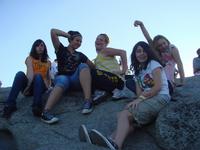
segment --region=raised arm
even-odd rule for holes
[[[149,34],[142,21],[137,20],[134,22],[134,26],[137,27],[139,26],[144,36],[150,45],[153,46],[153,41]]]
[[[155,55],[160,61],[161,59],[159,53],[156,51],[153,45],[153,41],[150,35],[147,30],[142,21],[137,20],[134,22],[134,26],[137,27],[139,26],[144,36],[148,42],[150,47]]]
[[[127,58],[126,51],[121,49],[107,48],[106,48],[102,50],[102,53],[106,56],[112,56],[110,57],[115,56],[120,56],[122,63],[122,74],[126,73],[126,72],[128,68],[127,62]]]
[[[172,50],[172,56],[173,56],[176,63],[177,63],[178,71],[180,75],[181,85],[185,84],[184,83],[185,76],[183,66],[179,53],[178,49],[175,47],[173,47]]]
[[[53,45],[56,51],[58,51],[60,44],[59,36],[66,37],[66,38],[70,38],[70,35],[67,33],[61,30],[57,29],[51,29],[51,37]]]

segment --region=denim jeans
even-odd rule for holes
[[[6,99],[6,104],[9,106],[16,106],[16,102],[17,96],[18,96],[20,91],[23,92],[26,87],[28,82],[28,78],[27,77],[24,73],[24,72],[19,71],[15,76],[12,87],[7,100]],[[41,75],[39,74],[35,74],[33,80],[30,90],[31,90],[31,95],[33,95],[33,106],[35,106],[36,105],[41,107],[42,105],[42,95],[45,91],[47,89]]]
[[[87,64],[83,63],[81,63],[76,70],[72,75],[60,75],[56,76],[55,81],[54,79],[55,85],[56,86],[58,86],[64,89],[65,91],[69,89],[76,90],[81,90],[81,87],[79,78],[81,70],[85,68],[89,68]]]

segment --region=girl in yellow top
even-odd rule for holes
[[[95,44],[97,55],[94,62],[95,64],[96,69],[92,69],[92,82],[93,90],[98,90],[102,90],[107,92],[112,93],[115,95],[115,90],[117,94],[117,92],[122,90],[124,87],[124,83],[123,79],[121,75],[125,74],[128,68],[127,64],[127,60],[126,51],[121,49],[117,49],[108,47],[107,46],[109,43],[109,37],[105,34],[99,34],[96,39]],[[101,93],[96,95],[96,91],[95,92],[95,96],[93,99],[94,103],[99,103],[102,99],[100,98]],[[115,56],[119,56],[121,60],[121,67],[118,62]],[[115,98],[114,96],[112,97]]]
[[[25,73],[21,71],[17,73],[14,79],[13,84],[5,105],[3,112],[3,117],[7,119],[11,117],[12,113],[16,111],[17,109],[16,104],[16,100],[18,95],[20,91],[26,96],[33,95],[33,100],[32,111],[34,115],[35,116],[39,116],[41,115],[42,107],[42,95],[50,86],[50,76],[49,72],[51,64],[49,60],[48,59],[47,49],[45,44],[40,38],[33,43],[29,56],[26,58],[25,62],[27,69],[26,75]]]

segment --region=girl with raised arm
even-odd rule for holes
[[[151,48],[155,53],[160,60],[161,62],[164,67],[166,75],[172,89],[170,89],[170,93],[172,92],[175,86],[175,85],[180,86],[184,85],[184,80],[185,78],[183,66],[179,53],[179,50],[172,44],[171,44],[167,38],[161,35],[159,35],[155,36],[153,40],[152,39],[149,34],[142,21],[137,20],[134,22],[134,26],[138,27],[139,26],[146,39],[151,47]],[[175,84],[175,65],[177,65],[179,74],[180,74],[180,82],[179,84]]]
[[[98,130],[92,129],[88,135],[88,129],[86,129],[85,125],[81,125],[79,132],[79,136],[81,141],[93,141],[91,143],[110,148],[112,150],[121,150],[125,141],[126,137],[138,127],[141,127],[153,121],[157,116],[160,111],[169,103],[170,99],[169,91],[168,87],[167,80],[164,70],[162,66],[152,52],[148,44],[142,41],[136,44],[133,49],[131,56],[131,66],[135,73],[136,81],[136,86],[137,98],[135,99],[126,106],[124,110],[119,113],[118,117],[117,126],[115,130],[111,136],[111,138],[108,138],[102,135]]]

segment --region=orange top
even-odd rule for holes
[[[38,73],[39,75],[40,73],[44,81],[48,81],[50,79],[47,79],[48,74],[47,74],[50,68],[50,64],[51,65],[49,61],[45,62],[41,62],[40,60],[34,59],[32,56],[31,59],[32,57],[32,62],[33,70],[34,74]]]

